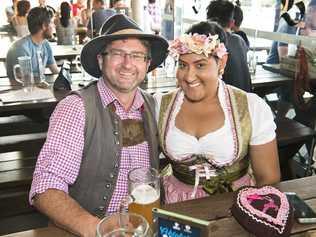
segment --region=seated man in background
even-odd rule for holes
[[[207,8],[207,20],[211,21],[215,21],[221,25],[226,33],[227,39],[227,43],[226,45],[229,53],[228,58],[227,64],[223,76],[223,81],[228,84],[249,92],[252,91],[251,79],[247,62],[247,54],[248,48],[244,40],[240,36],[233,33],[231,27],[233,26],[234,18],[234,4],[226,0],[215,0],[211,1]]]
[[[53,14],[48,8],[36,7],[31,9],[27,17],[27,22],[30,34],[14,42],[10,47],[7,54],[6,61],[6,66],[7,74],[10,80],[11,84],[19,84],[15,79],[13,69],[14,65],[18,63],[18,57],[23,56],[31,56],[33,74],[35,78],[40,76],[40,72],[47,66],[52,72],[57,74],[59,71],[56,64],[55,60],[53,56],[52,50],[47,39],[52,36],[53,24],[52,20]]]
[[[93,8],[94,12],[92,14],[92,23],[90,18],[87,26],[88,30],[88,36],[91,37],[98,35],[100,29],[103,24],[108,18],[116,13],[113,9],[107,8],[104,0],[93,0]]]

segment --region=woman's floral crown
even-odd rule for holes
[[[190,32],[190,34],[186,34],[172,41],[169,46],[169,52],[172,57],[177,58],[182,54],[193,53],[200,54],[204,54],[207,58],[210,54],[221,58],[227,54],[227,50],[224,44],[219,41],[218,35],[212,35],[210,34],[207,36],[203,34],[194,33],[193,36]]]

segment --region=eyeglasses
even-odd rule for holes
[[[141,52],[134,52],[128,53],[122,50],[116,49],[111,49],[107,52],[103,52],[102,55],[107,55],[113,60],[122,61],[127,57],[125,56],[129,56],[131,61],[135,63],[142,63],[148,60],[149,58],[150,57],[146,54]]]

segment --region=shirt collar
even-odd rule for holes
[[[122,105],[110,88],[107,86],[102,77],[100,77],[97,83],[98,90],[100,95],[103,106],[106,107],[111,103],[118,104],[121,106],[123,106]],[[144,99],[139,88],[137,88],[132,106],[131,105],[130,111],[134,111],[136,110],[143,109],[144,101]]]

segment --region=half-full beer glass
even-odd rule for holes
[[[129,194],[128,203],[128,211],[132,213],[136,213],[141,215],[145,217],[149,224],[152,225],[153,221],[152,214],[152,209],[155,207],[160,207],[160,183],[159,174],[157,170],[153,168],[137,168],[130,171],[128,175],[128,190]]]
[[[96,236],[99,237],[146,237],[151,236],[150,231],[149,225],[145,219],[145,218],[137,214],[131,213],[118,213],[108,216],[102,219],[97,226]]]

